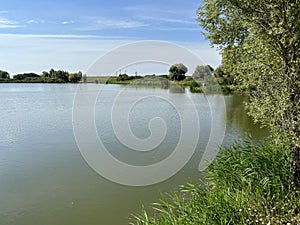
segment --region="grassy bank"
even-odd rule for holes
[[[87,83],[114,84],[119,84],[135,86],[155,87],[164,88],[164,89],[177,86],[184,88],[189,88],[191,92],[196,93],[221,93],[225,94],[236,93],[244,93],[248,90],[238,85],[220,85],[214,81],[212,82],[207,82],[203,80],[195,81],[191,76],[187,76],[184,80],[180,81],[174,81],[168,80],[168,75],[148,75],[143,77],[139,76],[130,76],[124,77],[126,76],[105,76],[91,77],[87,77]],[[204,84],[206,85],[201,85],[201,83]]]
[[[161,199],[160,202],[153,205],[153,212],[149,213],[145,211],[140,215],[135,217],[133,224],[146,225],[167,225],[221,224],[300,224],[300,218],[298,215],[300,208],[300,202],[294,191],[291,190],[290,179],[289,175],[290,171],[288,157],[288,146],[284,144],[279,144],[274,141],[269,141],[263,144],[254,144],[248,139],[235,144],[231,148],[222,150],[218,158],[211,164],[207,170],[206,180],[201,184],[196,186],[191,184],[181,187],[180,191],[171,194]]]

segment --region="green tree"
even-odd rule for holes
[[[184,75],[187,73],[188,69],[184,64],[180,63],[176,64],[175,64],[170,67],[169,72],[169,79],[172,80],[180,81],[185,79],[186,76]]]
[[[69,73],[69,78],[68,76],[69,82],[74,83],[76,83],[77,82],[76,75],[75,73],[71,73],[70,75]]]
[[[10,79],[10,76],[8,72],[0,70],[0,79]]]
[[[214,73],[214,69],[209,65],[198,65],[195,69],[195,70],[192,76],[193,78],[193,79],[197,80],[202,79],[206,76],[210,76]]]
[[[69,78],[69,73],[65,71],[61,70],[55,71],[57,70],[52,69],[48,72],[43,72],[43,73],[42,77],[49,78],[53,81],[51,82],[68,82]]]
[[[48,72],[44,71],[42,73],[42,77],[50,77],[50,74]]]
[[[29,80],[33,78],[39,78],[41,77],[37,74],[33,73],[24,73],[22,74],[18,74],[13,76],[13,79],[16,80],[22,80],[29,79]]]
[[[236,84],[235,79],[233,74],[227,71],[226,70],[222,64],[221,66],[217,67],[214,72],[214,75],[218,81],[219,84],[222,85],[232,85]]]
[[[129,76],[128,75],[124,73],[125,74],[120,74],[117,79],[118,81],[122,81],[129,80]]]
[[[82,79],[82,72],[79,71],[78,73],[73,73],[69,74],[68,78],[69,82],[73,83],[77,83],[78,82]]]
[[[77,82],[81,81],[83,76],[82,72],[80,71],[78,72],[76,78],[77,76]]]
[[[69,80],[69,73],[65,71],[61,70],[55,71],[57,70],[52,69],[48,72],[45,72],[45,70],[42,74],[42,79],[47,82],[52,82],[61,83],[68,82]]]
[[[198,11],[198,19],[201,25],[206,31],[205,35],[210,41],[212,45],[217,45],[223,56],[222,64],[237,75],[239,80],[244,84],[249,86],[254,85],[256,90],[251,94],[251,102],[248,106],[249,111],[256,121],[260,121],[262,124],[270,127],[274,134],[285,133],[291,145],[291,170],[292,184],[296,187],[300,187],[299,153],[300,145],[300,42],[300,4],[297,0],[204,0]]]

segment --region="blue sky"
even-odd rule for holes
[[[169,41],[183,46],[195,52],[208,64],[216,66],[220,63],[220,58],[214,49],[211,49],[207,41],[205,41],[201,33],[201,29],[196,20],[196,11],[201,1],[197,0],[129,0],[125,1],[117,0],[59,0],[11,0],[2,2],[0,8],[0,69],[6,70],[12,74],[30,71],[40,73],[51,68],[62,69],[73,71],[84,71],[99,57],[117,46],[139,40],[158,40]]]

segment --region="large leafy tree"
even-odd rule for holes
[[[175,64],[170,67],[169,72],[169,79],[172,80],[180,81],[185,79],[186,78],[185,74],[187,73],[188,69],[184,64],[180,63],[176,64]]]
[[[42,77],[50,78],[56,82],[68,82],[69,78],[69,73],[67,71],[59,70],[57,71],[53,69],[52,68],[49,72],[45,72],[45,70],[42,74]]]
[[[227,70],[236,74],[238,79],[248,86],[256,86],[251,96],[251,102],[248,106],[250,114],[258,121],[265,125],[270,127],[274,134],[284,133],[291,144],[291,168],[292,182],[295,187],[300,187],[300,171],[299,160],[300,138],[300,20],[300,4],[299,0],[204,0],[198,11],[198,19],[212,45],[216,45],[222,53],[223,59],[222,63]]]
[[[194,80],[202,79],[206,76],[211,76],[213,74],[214,70],[210,65],[198,65],[195,69],[195,70],[192,76]]]

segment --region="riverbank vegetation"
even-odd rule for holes
[[[33,73],[27,73],[17,74],[15,75],[11,78],[9,73],[5,71],[0,71],[0,83],[77,83],[82,80],[83,77],[82,72],[72,73],[66,72],[68,71],[50,69],[49,73],[45,71],[40,75]]]
[[[141,76],[137,76],[139,75],[132,76],[125,74],[121,74],[117,76],[90,76],[86,78],[86,83],[114,84],[120,84],[136,86],[146,86],[164,88],[168,88],[178,86],[185,88],[189,88],[191,92],[206,93],[222,93],[224,94],[236,92],[241,92],[245,93],[248,89],[238,84],[233,75],[224,72],[221,65],[215,70],[209,65],[198,65],[192,75],[187,75],[188,68],[181,63],[170,65],[169,74],[167,75],[154,75],[156,74]]]
[[[206,172],[206,178],[199,185],[189,184],[182,186],[178,192],[166,195],[157,203],[153,204],[153,209],[150,216],[148,211],[144,211],[141,215],[135,216],[135,221],[131,224],[146,225],[162,225],[169,224],[178,225],[215,224],[300,224],[300,218],[298,215],[300,208],[300,199],[298,193],[293,188],[290,182],[291,177],[289,160],[290,156],[289,143],[283,143],[278,139],[271,139],[263,143],[253,143],[248,137],[247,139],[236,143],[228,149],[222,149],[216,160],[210,164]]]
[[[210,40],[211,44],[217,46],[220,50],[222,54],[222,63],[225,69],[235,74],[237,79],[245,85],[249,87],[255,87],[255,90],[251,92],[250,104],[248,104],[248,109],[250,114],[254,119],[270,129],[273,134],[284,133],[291,144],[291,182],[297,189],[300,188],[300,72],[300,6],[296,1],[292,0],[285,1],[279,0],[268,1],[262,0],[237,0],[233,1],[225,0],[215,0],[217,1],[204,0],[198,11],[198,18],[201,26],[206,30],[205,34],[206,38]]]
[[[198,11],[198,20],[204,30],[204,34],[211,44],[217,47],[222,55],[222,68],[214,74],[219,74],[219,84],[224,76],[230,81],[237,82],[250,92],[250,102],[247,106],[248,111],[255,121],[268,128],[271,134],[271,138],[259,144],[252,143],[249,139],[237,143],[228,149],[222,149],[219,156],[207,169],[205,181],[199,185],[187,185],[178,192],[162,199],[158,204],[154,204],[154,212],[149,216],[147,212],[135,217],[133,224],[240,224],[300,224],[299,212],[300,208],[300,88],[300,3],[293,0],[274,0],[270,1],[260,0],[204,0]],[[233,81],[229,74],[234,74]]]
[[[26,73],[14,75],[11,79],[8,72],[4,71],[0,71],[0,83],[80,83],[113,84],[122,84],[126,85],[139,86],[167,88],[178,86],[185,88],[189,88],[191,92],[204,93],[222,93],[226,94],[236,92],[243,92],[248,91],[237,83],[233,75],[224,71],[220,65],[215,71],[210,65],[198,65],[192,75],[187,75],[188,69],[183,63],[178,63],[170,66],[168,75],[154,75],[156,74],[142,76],[138,75],[131,76],[127,74],[120,74],[116,76],[87,76],[81,72],[75,73],[71,73],[61,70],[56,71],[52,69],[48,72],[44,72],[40,75],[33,73]]]

